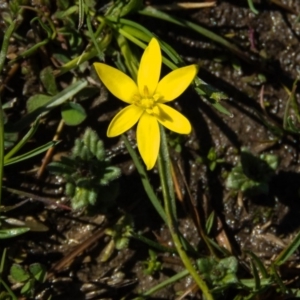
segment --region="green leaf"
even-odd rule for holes
[[[11,147],[17,142],[19,134],[17,133],[4,133],[4,146],[5,148],[9,148]]]
[[[45,232],[49,230],[49,228],[41,222],[36,220],[32,218],[26,218],[25,223],[24,225],[30,228],[30,231],[37,232]]]
[[[33,291],[32,290],[34,287],[34,280],[32,279],[30,280],[29,280],[25,283],[20,292],[21,292],[21,294],[29,296],[31,295]]]
[[[278,255],[274,262],[274,265],[279,266],[286,262],[295,251],[299,248],[300,244],[300,231],[297,235],[289,245]]]
[[[201,274],[207,276],[214,266],[217,265],[217,261],[213,258],[202,258],[197,260],[197,266]]]
[[[40,72],[40,79],[48,94],[53,95],[57,94],[58,92],[58,91],[54,74],[53,75],[53,70],[51,66],[49,66],[45,68]]]
[[[288,288],[284,282],[283,281],[280,275],[279,275],[275,264],[272,264],[271,269],[271,273],[273,276],[281,291],[281,292],[283,295],[288,294]]]
[[[36,120],[37,117],[46,113],[53,108],[62,104],[68,100],[69,99],[73,97],[80,91],[87,86],[88,82],[85,80],[80,80],[65,88],[65,89],[54,96],[49,98],[47,102],[30,112],[15,124],[11,126],[10,131],[19,131],[23,129],[24,127],[29,126],[32,122]]]
[[[23,137],[9,152],[5,154],[4,158],[4,162],[6,161],[17,153],[28,141],[35,133],[38,128],[39,124],[39,119],[37,119],[32,125],[29,131]]]
[[[243,148],[241,152],[241,162],[236,166],[232,170],[229,174],[226,183],[226,187],[234,190],[246,192],[250,195],[267,194],[269,190],[269,182],[274,174],[274,170],[277,168],[279,161],[277,156],[268,154],[257,157],[250,153],[247,149]]]
[[[30,274],[25,270],[24,269],[21,265],[17,264],[13,264],[11,268],[10,269],[10,274],[13,279],[17,282],[23,282],[29,279],[30,278]]]
[[[29,231],[30,229],[27,227],[20,227],[20,228],[2,229],[0,231],[0,239],[5,239],[14,237],[20,235]]]
[[[239,164],[233,168],[229,174],[227,179],[226,182],[226,187],[229,189],[237,190],[241,190],[241,188],[247,179],[247,178],[244,174],[242,168],[243,167]]]
[[[68,102],[70,103],[66,103],[62,108],[61,114],[63,119],[66,124],[70,126],[74,126],[78,125],[84,121],[87,116],[85,111],[83,107],[79,104],[78,103]]]
[[[252,252],[250,251],[244,251],[249,255],[250,255],[260,272],[262,276],[262,278],[268,278],[269,276],[267,271],[261,260]]]
[[[77,102],[85,101],[86,100],[96,96],[98,93],[99,95],[99,88],[95,87],[87,87],[81,90],[81,91],[77,93],[75,97]]]
[[[197,261],[197,265],[200,272],[204,278],[214,284],[223,286],[228,284],[237,283],[238,281],[236,274],[238,267],[238,261],[234,256],[230,256],[219,261],[211,257],[198,259]]]
[[[205,226],[206,231],[207,235],[209,235],[213,226],[215,219],[215,215],[214,211],[212,211],[207,220]]]
[[[61,10],[65,10],[69,8],[67,7],[70,7],[70,0],[57,0],[56,3],[57,7]]]
[[[231,256],[225,258],[220,260],[218,266],[220,267],[224,267],[229,275],[230,272],[231,273],[236,273],[238,269],[238,262],[236,258],[237,257]]]
[[[74,5],[63,11],[58,11],[54,14],[55,18],[62,19],[63,19],[78,11],[78,6],[76,5]],[[63,2],[62,0],[61,2]],[[64,4],[63,6],[65,6]]]
[[[260,278],[255,264],[251,259],[250,263],[251,261],[251,267],[254,279],[255,285],[255,291],[259,290],[261,286],[260,283]]]
[[[28,99],[26,104],[27,108],[27,112],[30,113],[37,109],[42,107],[46,105],[50,100],[51,98],[52,97],[47,95],[41,94],[36,94]]]
[[[87,128],[84,134],[82,139],[83,143],[88,149],[99,161],[103,161],[105,158],[105,150],[104,146],[103,141],[99,139],[99,137],[96,132],[91,129],[92,128]],[[75,156],[80,156],[80,153],[75,153],[78,151],[75,149],[73,149],[73,152]]]
[[[254,289],[255,287],[255,283],[254,279],[242,279],[240,280],[241,284],[242,284],[248,288]],[[271,285],[272,284],[272,280],[269,276],[269,278],[264,278],[260,280],[260,283],[261,287],[266,287],[267,285],[267,287]]]
[[[156,194],[153,189],[149,179],[146,171],[145,170],[144,166],[141,162],[141,161],[136,152],[133,148],[126,136],[123,133],[122,138],[129,153],[132,159],[133,160],[139,174],[143,185],[146,192],[152,204],[156,210],[163,220],[167,223],[167,220],[166,215],[164,209],[161,204],[161,201],[158,199]]]
[[[219,112],[231,117],[234,115],[230,112],[223,106],[218,102],[212,102],[211,104],[218,112],[219,110]]]
[[[276,170],[279,164],[279,159],[277,155],[267,154],[262,154],[261,156],[260,154],[260,159],[264,160],[268,165],[271,169]]]
[[[73,166],[68,165],[67,162],[68,162],[66,159],[62,162],[51,162],[47,167],[48,171],[54,174],[61,175],[65,174],[72,175],[75,171],[76,173],[76,167],[75,169],[73,164]]]
[[[161,19],[188,29],[190,29],[218,43],[232,51],[235,55],[248,61],[248,58],[245,54],[239,47],[232,43],[227,40],[221,36],[203,27],[191,22],[184,19],[177,18],[172,15],[170,15],[151,6],[146,6],[138,12],[141,14],[155,18]]]
[[[30,272],[38,282],[44,282],[46,277],[46,267],[39,263],[34,263],[29,266],[29,270]]]
[[[26,153],[20,155],[9,159],[4,162],[4,166],[5,166],[20,162],[21,161],[26,160],[39,154],[46,151],[50,148],[53,147],[59,143],[59,141],[51,141]]]
[[[0,293],[0,300],[12,300],[12,298],[9,293],[3,291],[3,292]]]

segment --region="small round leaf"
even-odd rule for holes
[[[84,109],[81,105],[77,103],[70,102],[63,105],[61,112],[62,116],[62,117],[65,123],[70,126],[74,126],[78,125],[84,121],[87,115]]]

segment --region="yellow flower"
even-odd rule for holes
[[[142,56],[137,76],[137,83],[131,78],[117,69],[102,63],[93,63],[98,75],[103,83],[112,94],[130,105],[123,109],[114,117],[109,126],[107,132],[107,137],[114,137],[123,133],[128,130],[138,122],[137,129],[137,143],[139,151],[145,163],[148,170],[153,168],[157,159],[160,145],[160,138],[159,123],[172,131],[182,134],[189,134],[191,130],[190,121],[177,111],[164,103],[168,102],[173,100],[183,93],[193,80],[198,70],[197,65],[191,65],[177,69],[171,72],[159,81],[161,69],[162,59],[161,51],[158,41],[153,37]]]

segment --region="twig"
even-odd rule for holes
[[[37,173],[37,177],[39,180],[42,176],[45,169],[47,165],[51,159],[54,151],[54,147],[51,147],[46,153],[42,162],[42,164]],[[55,134],[53,138],[53,141],[58,141],[60,137],[60,135],[63,129],[64,125],[64,120],[63,122],[62,118],[58,126]]]
[[[52,267],[48,274],[47,279],[50,279],[55,273],[60,271],[71,263],[73,259],[94,243],[99,239],[105,234],[106,227],[105,225],[105,228],[102,228],[95,232],[92,236],[76,247],[69,253],[66,255]]]
[[[57,199],[48,197],[44,197],[40,196],[30,193],[23,191],[10,188],[3,186],[3,189],[11,193],[21,196],[25,197],[42,202],[48,205],[52,205],[67,210],[71,210],[71,208],[70,207],[63,204],[57,203],[56,204]]]

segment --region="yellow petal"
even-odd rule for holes
[[[157,104],[156,108],[157,107],[155,116],[156,116],[158,121],[164,126],[170,130],[181,134],[189,134],[191,131],[191,125],[188,119],[185,117],[180,113],[174,109],[164,104]]]
[[[140,95],[147,97],[149,95],[145,95],[145,86],[148,90],[150,98],[154,93],[156,89],[159,80],[161,68],[162,59],[160,47],[158,41],[154,38],[152,38],[149,44],[145,50],[142,56],[139,67],[137,80],[140,93]]]
[[[94,63],[95,69],[100,79],[107,88],[114,96],[127,103],[132,103],[133,96],[139,94],[137,86],[133,79],[117,69],[105,64],[101,63]]]
[[[183,67],[175,70],[166,75],[158,84],[156,94],[162,95],[162,99],[159,100],[160,103],[168,102],[173,100],[182,94],[191,83],[197,73],[198,69],[197,65],[188,65],[190,66]]]
[[[153,168],[157,159],[159,150],[160,142],[160,137],[159,126],[156,118],[146,113],[144,113],[141,118],[138,124],[137,129],[137,142],[139,151],[148,171]]]
[[[120,111],[113,119],[109,125],[107,132],[107,136],[110,137],[114,137],[123,133],[131,128],[138,121],[144,111],[141,108],[134,105],[130,105]]]

